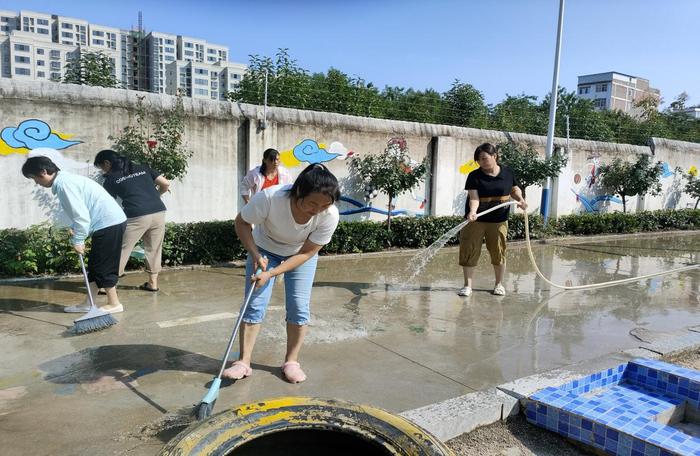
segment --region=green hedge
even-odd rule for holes
[[[364,221],[341,222],[330,243],[324,248],[323,253],[332,254],[374,252],[392,248],[421,248],[429,245],[464,220],[460,217],[401,217],[393,219],[391,232],[387,231],[385,223]],[[79,271],[77,258],[69,244],[69,237],[66,230],[53,229],[45,225],[38,225],[25,230],[8,229],[0,231],[0,276],[21,276],[41,274],[53,274]],[[700,210],[682,209],[627,214],[621,213],[570,215],[560,217],[545,228],[539,215],[529,216],[531,237],[538,238],[549,236],[627,233],[669,230],[687,230],[700,229]],[[187,264],[213,264],[244,258],[245,252],[235,234],[232,221],[216,221],[195,223],[167,224],[163,251],[163,261],[165,265],[172,266]],[[521,213],[509,216],[509,240],[524,239],[524,222]],[[129,268],[139,267],[142,262],[131,258]],[[459,241],[454,237],[447,244],[455,244]]]

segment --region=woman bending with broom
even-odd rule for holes
[[[118,270],[122,239],[126,224],[126,216],[115,200],[96,182],[88,178],[63,171],[46,155],[59,155],[54,149],[34,149],[22,168],[23,175],[42,187],[51,188],[52,193],[57,196],[61,207],[70,219],[72,234],[71,242],[75,251],[82,256],[85,252],[85,242],[88,237],[92,237],[92,246],[89,252],[87,274],[92,296],[96,296],[98,288],[104,288],[107,295],[108,305],[100,307],[103,311],[111,313],[123,312],[123,307],[118,298],[115,286],[118,280]],[[64,308],[64,312],[75,313],[89,312],[90,307],[88,298],[83,304]]]
[[[239,379],[252,375],[251,360],[254,345],[271,296],[276,276],[284,274],[286,305],[287,348],[282,370],[285,378],[292,384],[305,381],[306,376],[299,363],[298,359],[310,318],[310,296],[320,249],[330,241],[339,221],[339,211],[333,204],[341,197],[337,179],[323,164],[312,164],[303,171],[291,186],[274,186],[255,194],[237,216],[235,222],[236,233],[247,251],[246,277],[252,277],[255,270],[259,267],[263,272],[253,278],[256,289],[244,314],[240,330],[240,358],[222,373],[224,378]],[[246,292],[253,285],[252,281],[246,283]]]

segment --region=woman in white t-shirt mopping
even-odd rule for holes
[[[253,277],[255,269],[259,267],[264,271],[256,277],[254,284],[256,289],[244,314],[240,330],[240,358],[222,373],[224,378],[237,380],[251,375],[251,358],[255,342],[270,299],[276,275],[284,274],[286,310],[287,348],[282,373],[291,384],[305,381],[306,376],[298,361],[299,354],[310,318],[310,296],[320,249],[330,241],[339,221],[339,212],[334,203],[341,197],[337,179],[323,164],[313,164],[304,169],[292,185],[271,187],[255,194],[235,219],[235,231],[248,253],[246,265],[246,277]],[[253,284],[252,280],[246,283],[246,293]]]

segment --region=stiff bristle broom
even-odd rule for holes
[[[113,325],[117,324],[117,320],[109,313],[97,307],[94,302],[90,287],[87,273],[84,262],[83,255],[79,254],[80,263],[87,291],[90,304],[90,308],[87,313],[74,321],[74,326],[72,330],[73,334],[81,334],[98,331],[109,327]]]

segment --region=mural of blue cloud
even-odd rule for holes
[[[317,142],[311,139],[305,139],[293,148],[293,156],[301,162],[308,162],[309,164],[324,163],[335,159],[339,154],[330,153],[324,149],[320,148]]]
[[[673,172],[667,162],[663,162],[662,165],[662,177],[664,178],[669,177],[673,175]]]
[[[81,143],[81,141],[73,141],[62,139],[60,136],[53,132],[48,124],[38,119],[29,119],[20,123],[18,127],[6,127],[0,133],[0,137],[9,146],[15,148],[22,148],[35,149],[43,147],[59,150]]]

